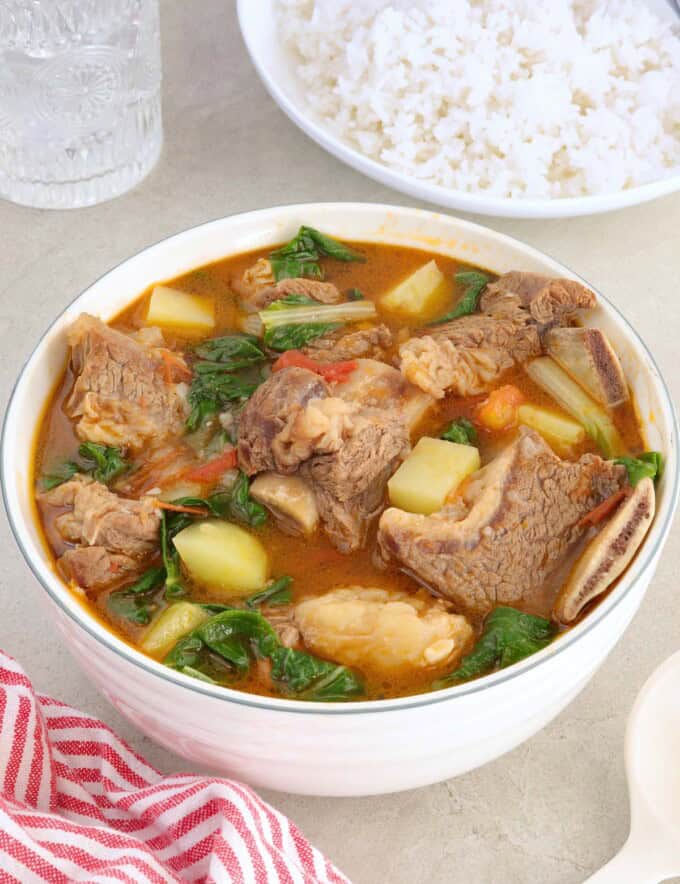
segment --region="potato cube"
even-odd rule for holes
[[[182,561],[193,578],[204,585],[214,595],[225,599],[246,596],[264,587],[269,576],[269,564],[266,551],[258,539],[244,529],[234,524],[216,519],[209,519],[195,522],[175,535],[174,543]]]
[[[439,310],[445,307],[447,298],[451,290],[451,286],[439,269],[435,261],[432,260],[417,270],[382,297],[380,303],[383,308],[409,318],[429,318]]]
[[[214,301],[203,296],[193,295],[161,285],[155,287],[152,293],[146,319],[148,323],[166,327],[171,327],[193,333],[211,331],[215,326],[215,316]]]
[[[569,453],[572,447],[583,442],[586,434],[584,428],[578,423],[572,419],[549,410],[532,404],[523,404],[518,409],[517,414],[519,423],[530,427],[540,433],[545,439],[558,453],[565,454]]]
[[[210,616],[205,610],[197,605],[186,602],[177,602],[165,609],[152,624],[148,627],[140,644],[142,650],[155,657],[164,657],[181,638],[203,623]]]
[[[389,498],[393,505],[406,511],[423,514],[429,514],[441,509],[447,498],[466,477],[480,468],[480,456],[476,447],[423,436],[415,446],[410,454],[397,470],[388,483]]]

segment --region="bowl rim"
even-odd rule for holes
[[[653,381],[662,402],[668,410],[670,428],[669,442],[678,440],[678,420],[674,404],[666,383],[653,356],[630,323],[612,302],[565,265],[545,253],[511,236],[463,219],[417,208],[365,202],[312,203],[288,204],[225,216],[180,231],[163,238],[120,261],[96,279],[68,303],[48,325],[21,367],[10,393],[0,436],[0,488],[11,531],[28,566],[53,603],[78,627],[116,656],[151,675],[179,687],[216,699],[262,710],[321,715],[373,714],[429,706],[497,687],[535,669],[569,648],[594,629],[624,600],[666,542],[680,495],[680,458],[676,456],[676,463],[668,493],[665,517],[652,546],[646,545],[629,567],[620,583],[589,615],[542,650],[507,668],[463,684],[435,691],[391,699],[349,701],[345,703],[329,704],[282,698],[262,697],[219,685],[208,685],[167,667],[128,644],[98,622],[75,597],[55,572],[51,581],[44,579],[21,537],[24,519],[13,512],[7,493],[11,466],[7,454],[12,412],[19,407],[21,388],[31,366],[38,361],[45,340],[67,311],[93,287],[131,261],[158,247],[167,247],[184,236],[200,236],[201,232],[237,219],[253,221],[277,217],[280,212],[303,216],[305,211],[351,211],[422,217],[433,216],[450,220],[468,233],[492,237],[538,259],[547,259],[590,287],[599,299],[624,327],[627,337],[646,355],[655,374]]]
[[[362,174],[407,195],[444,207],[496,217],[512,217],[528,219],[572,217],[604,213],[647,202],[680,190],[680,171],[634,187],[583,196],[550,198],[493,197],[450,188],[401,173],[369,157],[337,136],[312,113],[280,86],[269,71],[267,60],[257,49],[249,23],[254,20],[252,2],[237,0],[237,15],[241,34],[251,61],[269,95],[299,129],[329,153]]]

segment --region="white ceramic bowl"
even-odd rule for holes
[[[538,198],[524,199],[501,198],[451,189],[406,175],[368,157],[336,136],[320,118],[315,117],[306,104],[302,87],[296,75],[290,54],[281,46],[276,27],[275,0],[238,0],[238,16],[242,34],[252,61],[267,90],[279,106],[298,127],[327,151],[358,171],[379,182],[411,196],[434,204],[467,212],[502,217],[535,218],[569,217],[602,213],[642,203],[680,190],[680,173],[644,185],[610,193],[557,199]],[[648,0],[661,16],[671,17],[673,13],[663,0]]]
[[[658,512],[645,545],[612,594],[584,621],[543,651],[508,669],[476,681],[436,693],[384,701],[327,705],[258,697],[201,683],[162,666],[124,643],[94,620],[56,575],[35,521],[31,482],[31,443],[42,408],[64,366],[67,350],[64,331],[82,310],[110,319],[155,280],[164,280],[228,255],[285,241],[305,222],[339,238],[430,248],[500,272],[514,268],[575,276],[552,259],[508,237],[455,218],[414,209],[365,204],[312,204],[269,209],[218,220],[176,235],[149,248],[109,272],[75,300],[49,328],[25,366],[12,395],[3,430],[2,479],[7,510],[18,543],[51,602],[54,617],[66,643],[85,672],[119,711],[155,740],[186,757],[253,784],[292,792],[328,795],[374,794],[414,787],[460,774],[508,751],[550,721],[586,683],[620,637],[644,596],[669,529],[678,494],[677,428],[672,403],[652,356],[617,310],[603,298],[589,321],[606,329],[620,355],[636,395],[651,447],[665,452],[667,466],[658,490]]]

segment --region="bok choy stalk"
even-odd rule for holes
[[[323,305],[304,295],[291,294],[274,302],[259,313],[264,329],[264,343],[272,349],[279,351],[302,348],[310,341],[349,322],[374,318],[378,314],[372,301],[357,301],[334,305]]]
[[[355,301],[330,305],[315,303],[297,306],[285,305],[285,299],[280,299],[258,314],[261,319],[265,329],[288,324],[303,324],[313,322],[347,323],[373,319],[377,316],[375,304],[371,300]],[[272,309],[275,305],[284,302],[284,308],[280,307]]]
[[[566,411],[582,425],[586,432],[597,444],[606,458],[610,459],[622,455],[624,451],[624,446],[618,431],[609,414],[600,406],[550,357],[540,357],[525,364],[525,369],[533,381],[546,392]]]

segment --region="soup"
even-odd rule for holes
[[[290,243],[228,258],[151,288],[108,324],[84,313],[69,330],[70,359],[40,424],[35,456],[37,506],[44,534],[59,572],[93,614],[127,643],[190,677],[253,693],[314,701],[380,699],[442,689],[512,664],[543,648],[585,615],[625,569],[643,540],[654,514],[654,482],[661,468],[661,454],[646,451],[633,400],[615,352],[603,332],[578,324],[597,301],[580,283],[515,271],[498,276],[437,253],[370,243],[341,243],[305,226]]]

